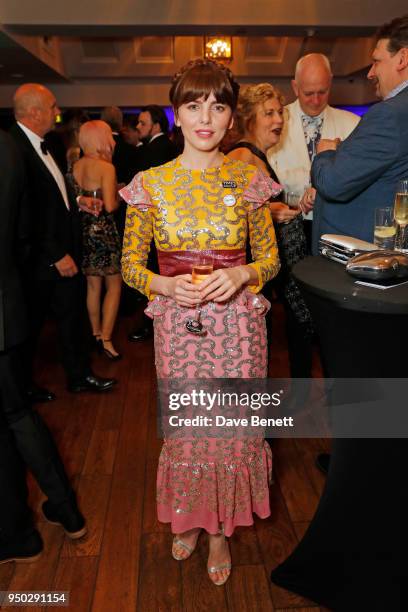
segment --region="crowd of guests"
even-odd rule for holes
[[[30,522],[21,459],[29,466],[48,499],[41,508],[46,519],[61,524],[70,538],[81,538],[87,529],[51,435],[31,404],[54,399],[53,393],[36,385],[32,374],[38,339],[50,308],[55,313],[61,357],[69,392],[109,391],[118,381],[98,376],[91,368],[88,348],[96,348],[112,361],[122,358],[113,336],[121,299],[122,279],[133,289],[124,289],[122,300],[137,290],[150,300],[143,325],[130,334],[129,340],[140,341],[151,335],[153,321],[158,378],[263,378],[267,372],[266,298],[273,290],[284,305],[291,378],[311,378],[313,324],[310,313],[291,272],[293,265],[316,249],[318,238],[326,231],[372,240],[374,208],[391,200],[397,181],[408,174],[408,16],[389,23],[380,30],[368,78],[375,82],[380,102],[359,122],[357,115],[328,106],[332,77],[330,61],[322,54],[310,54],[298,60],[292,85],[297,100],[285,107],[283,96],[273,84],[265,83],[241,88],[227,67],[208,60],[191,61],[175,75],[170,92],[176,124],[170,139],[167,115],[158,105],[145,106],[137,117],[124,118],[120,108],[107,106],[96,120],[83,110],[67,111],[61,129],[53,129],[59,110],[53,92],[39,84],[23,84],[14,95],[15,123],[8,135],[0,135],[0,153],[9,169],[0,202],[9,237],[1,241],[1,284],[9,288],[0,314],[6,334],[0,335],[1,419],[2,452],[13,471],[1,469],[0,477],[8,490],[8,512],[1,503],[0,562],[36,559],[42,548],[41,537]],[[181,562],[192,554],[202,532],[209,536],[208,574],[214,585],[224,584],[231,573],[231,556],[226,538],[232,535],[236,526],[252,524],[252,512],[264,518],[270,515],[271,450],[263,439],[239,440],[206,439],[198,448],[195,439],[165,440],[160,458],[157,492],[159,520],[170,523],[174,536],[172,555]],[[193,256],[203,250],[214,260],[214,271],[197,286],[190,275]],[[185,321],[195,321],[206,332],[193,334]],[[231,324],[225,328],[226,308]],[[83,319],[86,304],[88,324]]]

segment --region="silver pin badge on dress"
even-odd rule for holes
[[[223,201],[226,206],[234,206],[236,202],[236,199],[234,195],[230,194],[224,196]]]

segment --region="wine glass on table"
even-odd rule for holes
[[[374,242],[379,249],[392,250],[394,249],[395,243],[396,230],[394,218],[394,212],[393,207],[387,207],[383,208],[375,208],[374,237]]]
[[[408,178],[399,181],[395,197],[394,214],[394,218],[397,225],[397,230],[395,244],[395,249],[408,254],[408,238],[407,234],[408,216]]]
[[[201,251],[202,252],[197,252],[193,259],[192,268],[192,283],[197,285],[207,278],[213,271],[213,258],[211,254]],[[197,335],[203,335],[206,333],[201,322],[201,306],[197,305],[194,317],[187,320],[185,326],[188,332]]]

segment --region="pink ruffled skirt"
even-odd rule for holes
[[[272,470],[272,456],[269,446],[263,438],[250,437],[238,439],[200,437],[192,439],[165,439],[159,461],[157,480],[157,504],[159,521],[171,523],[172,533],[181,533],[198,526],[213,534],[218,533],[222,523],[226,535],[230,536],[237,526],[253,525],[253,512],[263,519],[270,515],[269,488]],[[194,311],[177,305],[173,300],[158,295],[148,306],[146,313],[154,319],[155,357],[158,378],[181,378],[186,379],[209,378],[265,378],[267,371],[267,344],[265,318],[270,303],[261,295],[255,295],[245,289],[226,304],[207,303],[202,309],[201,320],[207,332],[205,336],[194,336],[185,329],[186,320],[194,315]]]

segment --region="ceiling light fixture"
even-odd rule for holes
[[[232,37],[205,37],[204,55],[207,59],[224,60],[232,60]]]

